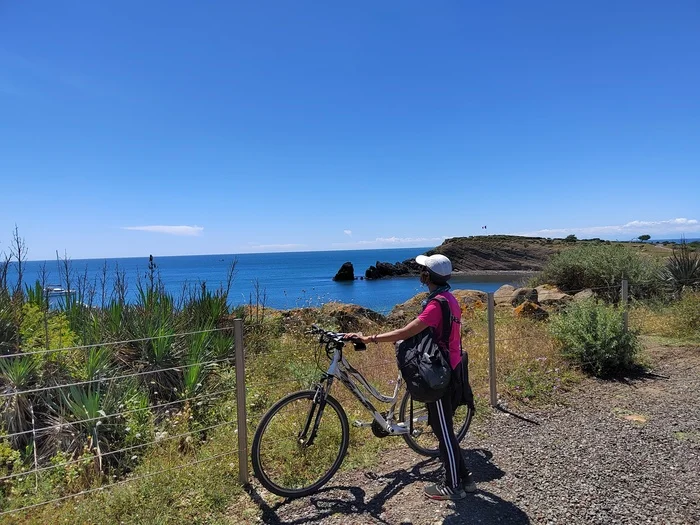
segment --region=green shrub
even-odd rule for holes
[[[45,312],[37,305],[30,303],[25,303],[22,308],[21,338],[23,351],[28,351],[47,348],[56,349],[73,347],[79,344],[79,337],[71,330],[69,321],[65,313],[58,311]],[[48,333],[49,345],[46,344],[46,337]]]
[[[551,258],[543,270],[534,280],[535,285],[547,283],[555,284],[564,291],[577,291],[587,288],[596,288],[597,294],[612,302],[617,302],[620,296],[621,280],[627,279],[630,286],[630,296],[639,298],[652,296],[660,289],[658,275],[660,263],[626,246],[618,244],[609,245],[603,244],[584,244],[563,251]]]
[[[7,290],[0,288],[0,353],[10,353],[18,346],[18,328],[16,323],[11,301]]]
[[[0,436],[0,479],[5,478],[10,475],[23,471],[23,466],[20,452],[13,448],[8,441]],[[0,485],[0,499],[7,497],[11,489],[12,483],[9,479],[5,479]]]
[[[630,368],[640,347],[635,331],[624,331],[622,310],[593,300],[572,303],[560,313],[552,318],[549,327],[550,332],[561,345],[563,355],[578,364],[585,371],[600,377],[615,375]]]

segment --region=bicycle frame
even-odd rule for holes
[[[399,393],[403,380],[399,373],[392,397],[382,394],[366,381],[363,375],[348,362],[342,352],[342,344],[330,341],[326,343],[327,351],[333,347],[333,355],[328,369],[317,386],[317,396],[322,396],[319,412],[314,427],[314,434],[323,411],[326,397],[329,393],[335,378],[339,380],[358,400],[363,406],[369,410],[377,424],[389,435],[400,435],[412,432],[412,423],[408,427],[402,422],[397,424],[394,419],[396,407],[399,400]],[[374,407],[372,403],[364,394],[356,382],[366,389],[372,397],[383,403],[391,403],[387,412],[386,417]],[[371,426],[371,423],[364,423],[356,421],[354,426]],[[307,425],[307,429],[313,415],[311,413]]]

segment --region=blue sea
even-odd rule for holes
[[[395,263],[414,257],[431,248],[402,248],[396,249],[214,255],[154,257],[154,262],[167,291],[179,298],[184,285],[206,282],[208,290],[217,288],[225,281],[230,264],[236,260],[235,273],[229,297],[232,305],[247,304],[252,297],[255,303],[256,284],[268,307],[280,309],[320,305],[330,301],[355,304],[386,314],[396,305],[405,301],[424,290],[417,277],[401,277],[368,281],[359,279],[351,282],[334,282],[332,278],[344,262],[353,263],[356,278],[364,275],[365,270],[379,261]],[[70,260],[74,284],[78,275],[87,274],[90,281],[98,284],[98,297],[103,267],[107,265],[107,291],[111,293],[113,276],[117,267],[126,274],[128,285],[127,297],[131,300],[135,299],[137,278],[144,279],[148,271],[148,257],[138,258]],[[488,292],[494,291],[504,284],[517,284],[521,276],[488,275],[478,276],[453,276],[451,283],[454,289],[474,289]],[[32,284],[39,276],[44,264],[47,272],[46,284],[66,286],[58,262],[54,261],[30,261],[26,263],[24,282]],[[9,278],[12,282],[15,268],[11,268]]]
[[[696,242],[700,242],[700,238],[677,238],[675,239],[652,239],[646,242],[658,244],[666,242],[679,244],[683,242],[689,243]]]

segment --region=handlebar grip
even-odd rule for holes
[[[363,351],[367,348],[365,344],[361,340],[357,339],[351,339],[351,341],[354,347],[355,351]]]

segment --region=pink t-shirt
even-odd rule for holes
[[[434,334],[437,338],[441,338],[443,326],[442,311],[438,301],[431,300],[423,311],[417,318],[434,329]],[[461,327],[459,323],[453,321],[449,340],[450,358],[450,363],[453,369],[458,365],[461,359],[460,341],[461,331]],[[444,292],[437,295],[447,299],[453,317],[461,320],[461,309],[457,300],[450,292]]]

